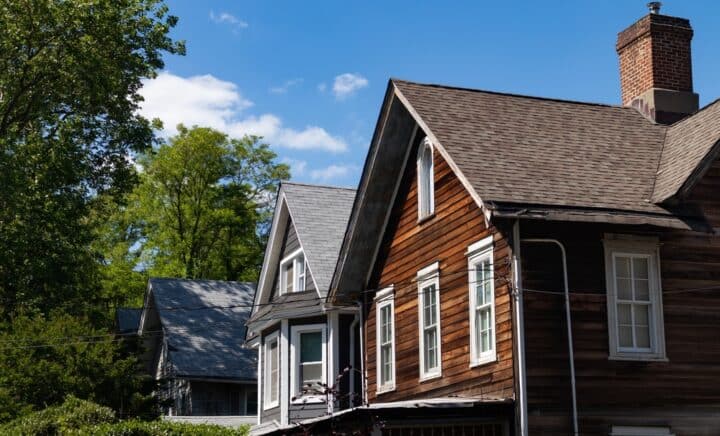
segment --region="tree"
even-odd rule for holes
[[[163,66],[162,53],[184,53],[184,44],[169,39],[168,32],[177,23],[161,0],[12,0],[0,4],[0,110],[0,286],[0,305],[5,319],[18,310],[34,310],[46,313],[50,308],[60,307],[72,312],[83,312],[96,298],[97,258],[90,248],[92,237],[89,218],[97,198],[105,196],[116,199],[134,187],[136,178],[130,154],[148,149],[154,142],[153,125],[137,113],[142,79],[153,77]]]
[[[156,401],[150,396],[156,385],[150,376],[141,374],[140,361],[134,355],[138,345],[134,338],[109,336],[103,329],[94,328],[86,319],[59,313],[46,317],[41,315],[31,316],[20,315],[14,318],[0,334],[0,419],[9,419],[32,410],[39,410],[49,405],[58,404],[69,394],[94,401],[122,412],[123,416],[157,414]]]
[[[241,139],[231,139],[225,134],[209,128],[195,127],[188,129],[180,124],[177,134],[155,151],[144,154],[139,161],[143,169],[140,176],[141,182],[129,198],[127,207],[117,221],[125,224],[117,227],[122,240],[127,235],[136,235],[136,269],[145,269],[150,275],[228,280],[256,280],[261,263],[271,205],[270,201],[279,181],[289,177],[288,165],[275,163],[276,155],[256,136],[246,136]],[[123,247],[133,246],[129,241],[120,241]],[[115,258],[126,256],[127,251]]]

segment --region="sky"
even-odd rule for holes
[[[236,138],[248,133],[262,135],[283,162],[290,164],[293,181],[356,187],[373,133],[389,78],[581,101],[616,104],[620,101],[618,63],[615,51],[616,34],[647,13],[646,0],[450,1],[375,1],[166,0],[172,14],[180,17],[172,38],[186,40],[187,56],[165,56],[165,68],[155,79],[146,81],[141,92],[145,98],[142,114],[163,119],[166,136],[174,134],[177,123],[214,127]],[[695,32],[693,43],[693,80],[702,106],[720,97],[720,2],[713,0],[666,0],[661,13],[690,19]]]

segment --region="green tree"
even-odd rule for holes
[[[34,310],[45,313],[56,306],[79,314],[96,300],[97,258],[90,249],[93,235],[90,217],[97,197],[116,198],[132,189],[137,180],[129,154],[145,150],[154,143],[153,126],[137,112],[143,78],[153,77],[163,66],[162,53],[184,53],[184,44],[169,39],[168,32],[177,23],[161,0],[3,0],[0,5],[0,163],[0,307],[6,320],[16,310]]]
[[[50,316],[16,316],[0,334],[0,418],[7,420],[30,410],[39,410],[49,405],[62,403],[65,397],[70,394],[97,402],[121,412],[123,416],[146,415],[153,412],[157,413],[151,393],[156,386],[152,378],[141,374],[140,362],[135,356],[138,345],[135,339],[109,336],[105,330],[94,328],[86,319],[58,313]]]
[[[256,280],[261,263],[273,195],[279,181],[289,177],[288,165],[276,163],[276,154],[257,137],[251,135],[235,140],[213,129],[200,127],[186,128],[180,124],[177,135],[154,151],[143,155],[139,160],[143,170],[140,176],[141,182],[129,197],[128,206],[114,220],[120,248],[114,256],[126,270],[128,264],[153,276],[163,276],[228,280]],[[129,250],[134,244],[136,251]]]

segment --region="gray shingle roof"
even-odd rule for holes
[[[306,259],[321,296],[325,296],[329,288],[353,204],[356,191],[352,189],[284,182],[281,188],[285,195],[292,220],[305,253]]]
[[[707,106],[699,112],[675,124],[668,129],[667,135],[658,171],[657,179],[653,195],[653,201],[662,201],[674,195],[680,190],[711,150],[720,140],[720,100]]]
[[[137,333],[139,328],[142,311],[142,308],[118,308],[116,311],[116,320],[118,333],[126,334],[129,333]]]
[[[211,377],[253,380],[257,378],[257,354],[255,350],[242,348],[245,332],[245,322],[251,311],[255,289],[255,284],[225,281],[167,279],[151,278],[149,284],[155,306],[158,312],[168,345],[169,355],[168,359],[176,376],[185,377]]]
[[[651,123],[633,108],[555,100],[415,83],[393,80],[394,84],[446,150],[484,202],[497,202],[599,208],[665,214],[670,213],[650,200],[667,127]]]

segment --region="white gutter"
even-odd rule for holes
[[[569,357],[572,397],[573,419],[573,428],[575,436],[579,436],[578,423],[577,403],[576,394],[576,387],[572,330],[568,280],[567,269],[567,260],[565,247],[561,242],[555,239],[539,238],[533,239],[523,239],[522,242],[531,243],[547,243],[557,245],[561,251],[563,265],[564,287],[565,306],[568,340]]]
[[[517,374],[519,394],[519,406],[520,436],[528,436],[528,422],[527,399],[525,345],[524,312],[522,286],[520,234],[520,227],[519,220],[516,220],[513,226],[513,270],[514,292],[514,310],[516,314],[515,333],[517,340]]]

